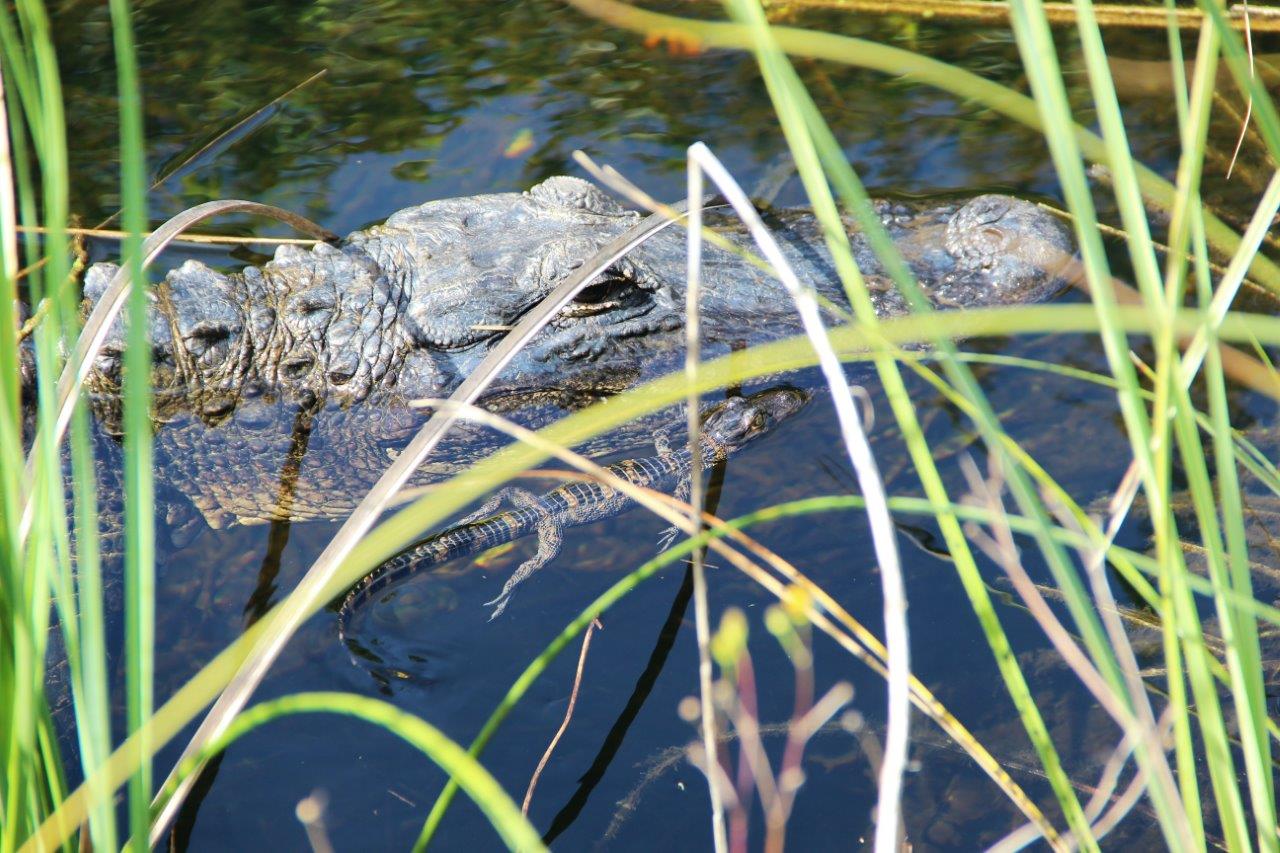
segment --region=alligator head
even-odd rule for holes
[[[637,214],[626,211],[593,185],[573,177],[552,177],[524,193],[506,193],[432,202],[396,213],[382,225],[352,236],[350,243],[368,253],[382,269],[398,269],[411,296],[400,321],[417,347],[456,351],[489,340],[513,324],[605,245],[639,220]],[[643,295],[658,290],[662,283],[641,263],[623,258],[601,274],[565,313],[567,319],[608,311],[634,311],[637,305],[648,304]]]
[[[988,194],[961,201],[877,201],[875,210],[911,272],[936,308],[947,309],[1030,303],[1048,298],[1063,286],[1065,268],[1074,253],[1065,226],[1047,211],[1021,199]],[[627,302],[616,301],[580,318],[562,317],[556,328],[533,343],[535,357],[564,365],[620,353],[614,364],[640,358],[651,367],[661,361],[661,354],[683,347],[683,334],[663,334],[683,327],[687,257],[683,230],[671,229],[658,233],[631,253],[634,262],[663,285],[649,289],[633,288]],[[703,219],[740,251],[732,252],[709,245],[702,251],[700,308],[703,340],[737,345],[772,339],[801,331],[794,304],[775,275],[742,259],[741,252],[762,254],[744,225],[728,212],[711,210]],[[770,211],[764,219],[779,241],[783,255],[800,280],[836,303],[844,302],[844,292],[819,224],[811,212],[799,208]],[[853,255],[868,286],[877,315],[885,317],[907,314],[910,308],[852,216],[844,216]]]

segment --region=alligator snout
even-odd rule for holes
[[[955,214],[947,226],[945,240],[947,250],[955,257],[972,266],[989,267],[995,259],[1007,250],[1014,237],[1013,229],[1001,224],[1005,217],[1012,212],[1016,200],[1007,197],[990,195],[976,198],[965,205]]]
[[[1046,209],[1027,201],[1003,195],[983,195],[970,200],[954,213],[945,229],[944,247],[956,262],[956,270],[947,276],[933,296],[941,304],[972,306],[1023,303],[1047,298],[1063,286],[1063,273],[1074,252],[1066,227]]]

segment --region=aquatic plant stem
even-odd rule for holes
[[[145,838],[150,822],[149,806],[152,794],[151,748],[146,728],[154,707],[155,564],[154,543],[154,488],[152,480],[151,389],[151,344],[148,338],[148,300],[142,272],[142,233],[146,228],[144,150],[140,91],[128,0],[109,0],[116,65],[120,124],[121,192],[125,238],[123,249],[124,264],[136,285],[129,296],[126,346],[124,356],[124,444],[125,566],[126,724],[129,734],[138,733],[142,758],[130,782],[127,804],[132,837]]]
[[[822,322],[815,299],[787,263],[777,243],[746,196],[716,157],[700,142],[690,147],[688,157],[709,175],[748,228],[761,251],[776,270],[801,319],[805,333],[814,348],[824,378],[830,390],[846,450],[867,503],[867,512],[877,561],[881,569],[889,657],[890,727],[886,756],[881,768],[876,850],[886,853],[896,847],[900,790],[908,743],[909,711],[908,689],[909,655],[905,617],[906,603],[894,528],[888,512],[881,478],[841,365]]]
[[[689,533],[696,536],[701,530],[701,509],[704,501],[701,457],[699,403],[697,380],[700,349],[700,311],[699,306],[702,242],[702,213],[701,209],[703,168],[693,148],[689,147],[686,158],[688,220],[686,229],[687,249],[686,335],[685,374],[688,384],[687,415],[688,441],[691,453]],[[717,853],[728,853],[723,792],[721,786],[720,762],[716,726],[717,722],[713,691],[714,676],[710,648],[711,639],[706,577],[702,549],[694,549],[691,555],[696,644],[698,652],[698,676],[701,717],[700,728],[711,810],[713,844]]]

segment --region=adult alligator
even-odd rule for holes
[[[378,475],[387,459],[421,422],[406,401],[447,395],[487,353],[491,343],[574,269],[638,220],[595,187],[577,178],[554,177],[527,191],[435,201],[395,213],[382,225],[352,234],[337,246],[281,247],[271,262],[228,275],[188,260],[152,290],[149,333],[155,357],[156,418],[181,423],[157,432],[158,465],[212,524],[345,515]],[[534,426],[677,366],[682,355],[685,260],[683,233],[668,229],[614,264],[522,351],[487,395],[486,404]],[[1060,287],[1059,268],[1072,249],[1063,225],[1032,204],[1006,196],[982,195],[968,200],[877,201],[877,212],[913,272],[937,307],[950,308],[1019,303],[1043,299]],[[709,249],[704,259],[701,310],[706,354],[797,333],[794,310],[772,277],[728,250]],[[838,304],[845,302],[817,222],[808,211],[781,209],[766,216],[801,279]],[[85,386],[109,431],[117,424],[123,332],[115,327]],[[420,482],[439,481],[495,445],[477,429],[460,428],[420,473]],[[903,314],[908,308],[851,220],[846,221],[854,251],[882,317]],[[312,446],[285,496],[279,486],[280,471],[297,455],[299,423],[304,423]],[[711,212],[706,219],[736,245],[749,248],[751,239],[733,217]],[[115,267],[98,263],[86,275],[86,307],[100,296]],[[647,441],[652,425],[637,427],[635,442]]]

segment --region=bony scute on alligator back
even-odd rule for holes
[[[492,607],[491,620],[504,612],[516,587],[558,555],[564,529],[613,517],[636,506],[624,491],[605,481],[573,481],[539,495],[517,488],[505,489],[450,528],[419,543],[378,567],[352,587],[339,607],[339,635],[346,643],[349,621],[355,610],[379,592],[450,560],[476,554],[535,532],[539,542],[536,555],[520,565],[506,582],[499,596],[485,604]],[[707,408],[703,413],[699,447],[701,464],[705,469],[724,460],[799,412],[810,399],[811,393],[789,386],[778,386],[743,397],[734,396]],[[634,487],[673,492],[677,500],[688,501],[694,460],[690,446],[673,447],[664,432],[655,435],[656,456],[625,460],[605,468],[610,476]],[[511,510],[497,512],[502,503],[510,503]]]

